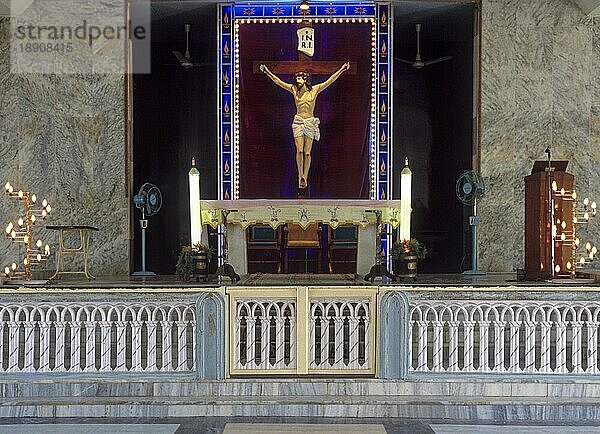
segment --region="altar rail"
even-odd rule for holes
[[[232,375],[258,374],[375,374],[374,351],[374,332],[377,287],[324,289],[305,287],[277,289],[263,288],[228,289],[230,310],[230,371]]]
[[[163,302],[159,303],[22,303],[0,304],[0,372],[68,372],[72,373],[125,372],[195,372],[195,330],[196,324],[194,303]]]
[[[461,373],[496,374],[594,374],[599,373],[598,346],[598,329],[600,325],[600,302],[518,301],[507,302],[497,301],[468,301],[440,300],[423,302],[410,302],[408,328],[408,367],[410,373],[456,374]]]
[[[328,375],[362,375],[393,379],[469,375],[474,377],[509,376],[596,376],[600,370],[599,353],[600,301],[600,292],[549,292],[533,291],[463,292],[416,290],[398,291],[378,286],[320,287],[292,286],[278,288],[234,287],[203,290],[163,290],[151,294],[139,291],[90,293],[85,290],[39,294],[16,291],[0,294],[0,375],[111,375],[125,373],[139,375],[177,374],[202,379],[221,379],[227,376]],[[524,294],[537,300],[522,300]]]

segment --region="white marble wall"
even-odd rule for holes
[[[570,160],[568,171],[575,175],[578,194],[600,201],[600,17],[588,17],[570,0],[482,0],[482,105],[481,170],[488,187],[488,193],[481,203],[480,250],[480,267],[488,271],[510,271],[524,266],[524,176],[529,175],[534,160],[546,159],[545,147],[551,145],[554,159]],[[600,220],[589,226],[590,239],[600,244]]]
[[[125,160],[124,79],[122,74],[90,74],[93,67],[108,59],[118,57],[118,45],[84,53],[89,61],[90,71],[84,74],[72,75],[48,74],[12,74],[10,68],[10,18],[0,18],[0,182],[3,186],[8,179],[17,188],[30,189],[40,198],[47,197],[54,211],[46,224],[85,224],[97,226],[101,231],[92,235],[91,271],[99,275],[128,273],[129,204],[126,194]],[[10,219],[15,219],[19,208],[16,200],[10,200],[2,194],[0,198],[0,223],[3,228]],[[16,259],[19,248],[0,236],[0,263],[2,267]],[[35,233],[45,237],[54,249],[58,234],[43,229],[43,223],[35,227]],[[51,268],[55,265],[52,259],[47,268]]]

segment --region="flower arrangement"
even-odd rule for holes
[[[193,274],[197,273],[197,266],[198,254],[205,253],[206,257],[206,261],[210,261],[215,255],[215,249],[198,242],[191,246],[183,246],[177,260],[176,267],[176,274],[185,280],[189,280]]]
[[[414,255],[420,260],[425,258],[428,252],[425,246],[416,239],[412,238],[413,239],[397,241],[393,246],[392,245],[391,254],[394,259],[399,259],[405,255]]]
[[[208,260],[212,259],[215,255],[216,254],[215,249],[208,246],[199,242],[196,242],[191,248],[192,252],[197,254],[198,253],[205,252]]]

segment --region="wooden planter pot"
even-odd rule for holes
[[[404,254],[406,255],[401,255],[399,259],[394,260],[394,274],[399,277],[404,278],[411,278],[416,280],[417,274],[417,269],[418,259],[416,255],[412,254]]]
[[[195,264],[195,270],[194,275],[203,278],[205,281],[208,276],[209,272],[209,266],[210,260],[209,260],[207,252],[194,252]]]

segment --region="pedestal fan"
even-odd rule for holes
[[[485,195],[485,185],[482,177],[476,172],[472,170],[467,170],[461,174],[456,183],[456,194],[458,199],[464,204],[473,206],[473,215],[469,217],[469,223],[472,228],[472,268],[462,273],[466,275],[485,275],[485,272],[479,271],[477,268],[477,227],[480,222],[480,218],[477,214],[477,202]]]
[[[146,182],[141,187],[137,195],[132,198],[135,205],[142,213],[142,219],[139,220],[141,229],[142,257],[142,267],[141,271],[134,272],[133,276],[153,276],[157,275],[153,272],[146,270],[146,230],[148,223],[147,217],[155,215],[160,209],[162,205],[162,198],[160,190],[156,185]]]

